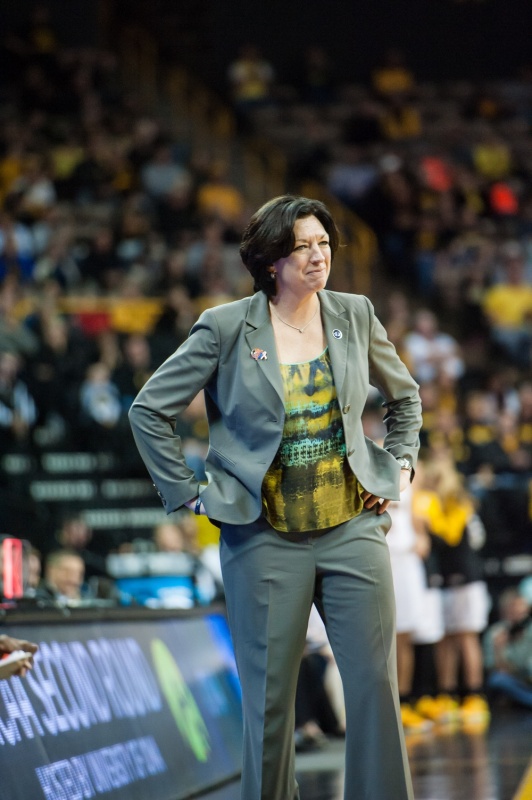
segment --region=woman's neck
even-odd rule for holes
[[[297,363],[307,361],[321,354],[326,346],[326,341],[321,319],[319,297],[314,293],[303,302],[297,303],[287,302],[285,297],[279,302],[270,304],[270,313],[275,336],[278,358],[281,363]]]
[[[319,300],[317,294],[313,293],[304,297],[298,297],[294,295],[285,293],[281,296],[276,296],[270,299],[270,303],[277,314],[295,325],[301,324],[302,325],[309,320],[319,307]]]

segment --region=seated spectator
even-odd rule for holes
[[[42,574],[42,557],[40,551],[33,547],[31,547],[27,556],[27,581],[26,585],[25,596],[33,597],[40,583]]]
[[[32,277],[35,265],[35,244],[30,227],[19,220],[7,205],[0,211],[0,280],[9,275],[20,283],[24,283]]]
[[[130,267],[143,262],[147,254],[152,232],[152,206],[146,195],[140,193],[131,194],[121,203],[118,216],[117,231],[117,241],[116,252],[120,262],[125,267]],[[120,283],[116,282],[109,288],[116,291],[121,289]]]
[[[155,225],[170,247],[177,246],[182,242],[196,233],[200,225],[195,200],[194,190],[191,181],[187,182],[180,180],[171,186],[167,192],[156,200],[156,218]]]
[[[429,432],[426,443],[431,457],[436,457],[440,454],[444,457],[450,456],[455,464],[461,468],[464,461],[468,455],[467,447],[465,444],[462,423],[458,414],[451,408],[444,406],[445,396],[441,393],[437,412],[433,424],[433,429]]]
[[[468,440],[475,444],[480,444],[493,440],[494,429],[497,419],[498,407],[495,399],[490,392],[484,389],[474,389],[466,393],[464,400],[464,424]]]
[[[484,661],[487,672],[487,689],[496,696],[502,695],[516,704],[532,710],[532,621],[530,605],[516,588],[509,588],[502,593],[498,601],[499,619],[487,629],[483,637],[484,649]]]
[[[420,214],[417,221],[417,229],[413,241],[413,250],[412,257],[414,270],[416,290],[421,297],[429,299],[435,294],[435,279],[438,255],[442,237],[442,222],[438,213],[434,210],[429,209]]]
[[[68,291],[72,291],[79,287],[81,282],[81,273],[72,252],[72,242],[69,230],[63,230],[55,235],[48,244],[45,251],[35,264],[34,277],[36,283],[41,284],[50,280],[57,282],[60,287]]]
[[[221,220],[215,218],[206,220],[202,228],[200,237],[195,240],[186,248],[185,257],[185,281],[193,299],[205,294],[209,290],[205,285],[205,278],[209,279],[212,291],[212,277],[216,272],[223,285],[222,291],[234,292],[243,279],[242,265],[238,255],[238,246],[227,243],[225,238],[227,229]]]
[[[104,138],[95,134],[91,134],[88,139],[83,158],[77,162],[71,173],[71,183],[74,202],[77,205],[85,205],[107,201],[118,193],[113,186],[113,165],[109,163],[108,152]]]
[[[202,291],[196,305],[200,311],[235,299],[225,267],[222,250],[212,250],[205,253],[203,260],[200,267],[200,274]]]
[[[8,278],[0,285],[0,351],[9,351],[27,359],[37,352],[39,345],[38,337],[31,331],[29,327],[21,322],[18,307],[21,296],[20,288],[15,280]]]
[[[175,160],[170,142],[160,141],[156,147],[153,155],[143,166],[140,174],[142,187],[152,198],[157,199],[162,198],[179,186],[188,187],[191,179],[189,171]]]
[[[74,189],[72,177],[75,169],[82,162],[85,152],[78,133],[73,129],[68,129],[61,138],[50,150],[50,154],[54,184],[58,195],[58,199],[73,200]]]
[[[24,447],[29,446],[32,430],[37,420],[37,408],[25,382],[20,378],[21,362],[19,357],[15,352],[0,351],[0,450],[7,451],[11,448]]]
[[[411,287],[411,250],[418,212],[416,186],[399,156],[393,153],[388,153],[379,160],[380,175],[378,181],[363,197],[357,205],[357,212],[375,230],[383,256],[385,266],[391,277],[400,278],[404,285],[405,279]]]
[[[381,63],[373,71],[371,80],[374,91],[380,96],[385,97],[400,95],[410,94],[415,86],[415,80],[412,72],[406,67],[404,54],[399,50],[395,48],[390,48],[384,55]]]
[[[491,428],[484,431],[478,426],[468,431],[467,445],[469,450],[469,458],[464,466],[466,472],[477,476],[483,475],[485,480],[488,476],[498,475],[513,476],[517,479],[520,475],[524,477],[522,484],[524,488],[532,471],[532,442],[521,439],[521,433],[517,414],[509,410],[503,410],[498,413],[495,423]],[[518,484],[517,480],[506,480],[507,485]]]
[[[32,153],[27,156],[22,173],[11,187],[11,194],[17,198],[17,216],[22,220],[31,223],[43,217],[53,206],[56,200],[55,188],[50,176],[50,166],[47,156],[40,153]]]
[[[497,180],[507,177],[510,172],[512,159],[510,147],[504,140],[497,135],[491,127],[487,126],[483,130],[483,134],[472,149],[472,159],[476,172],[481,176],[490,180]]]
[[[435,314],[427,309],[421,309],[416,313],[414,321],[414,330],[404,337],[404,347],[415,378],[418,382],[423,383],[433,381],[442,373],[455,380],[461,377],[464,371],[464,365],[458,342],[450,335],[439,330],[439,322]]]
[[[44,577],[36,591],[35,596],[37,600],[48,600],[63,606],[74,605],[82,599],[85,570],[83,559],[76,551],[68,549],[62,549],[50,553],[46,559],[44,573]]]
[[[212,573],[211,566],[203,559],[203,554],[198,545],[197,538],[197,527],[195,519],[190,514],[184,514],[178,522],[163,521],[154,528],[153,535],[153,541],[157,552],[174,553],[185,553],[193,560],[193,576],[197,598],[199,604],[209,604],[220,594],[219,576]]]
[[[199,278],[196,273],[197,269],[196,262],[200,261],[200,254],[196,256],[194,266],[187,262],[187,250],[178,248],[172,248],[166,255],[162,263],[161,274],[158,278],[158,282],[154,287],[156,292],[164,295],[175,286],[181,286],[192,300],[198,297],[201,292],[201,283]]]
[[[451,313],[463,308],[465,312],[460,328],[467,337],[486,338],[486,322],[480,308],[479,300],[492,277],[492,266],[496,247],[492,233],[483,230],[483,224],[475,207],[467,204],[476,202],[471,198],[464,201],[466,204],[458,210],[457,233],[447,244],[439,249],[434,276],[434,281],[441,307]]]
[[[127,412],[133,400],[153,371],[152,356],[148,339],[143,334],[131,334],[122,341],[122,361],[113,372],[111,378],[112,382],[117,388],[120,394],[123,410]]]
[[[370,160],[365,158],[361,148],[353,144],[349,144],[338,150],[334,161],[327,171],[327,185],[331,192],[343,202],[355,211],[357,210],[367,192],[373,187],[378,178],[378,171],[376,165]]]
[[[176,350],[179,345],[185,340],[196,318],[196,313],[189,294],[185,286],[177,283],[168,289],[166,293],[161,313],[154,327],[150,342],[153,353],[153,362],[156,366],[161,363]]]
[[[54,535],[55,546],[79,555],[83,561],[85,569],[84,575],[87,580],[95,576],[99,578],[107,575],[104,557],[91,548],[91,544],[93,537],[93,531],[81,513],[66,513]]]
[[[212,163],[206,180],[198,189],[196,195],[196,203],[199,214],[208,219],[218,219],[226,226],[237,232],[242,224],[242,218],[245,207],[243,195],[229,179],[228,165],[220,159]]]
[[[105,225],[98,228],[86,244],[80,250],[80,255],[78,256],[79,266],[83,280],[87,283],[92,284],[97,288],[106,290],[117,284],[117,277],[122,275],[124,268],[116,252],[113,229],[109,226]]]
[[[80,393],[81,408],[89,420],[93,421],[105,427],[113,427],[120,417],[121,407],[118,389],[111,381],[108,367],[99,361],[88,368]]]
[[[110,371],[106,364],[98,362],[88,367],[85,378],[80,387],[80,424],[85,432],[87,446],[91,449],[107,450],[116,448],[121,444],[124,425],[122,404],[119,390],[112,381]]]
[[[386,105],[381,115],[380,122],[381,131],[384,139],[391,141],[403,141],[420,137],[422,133],[422,124],[421,117],[417,108],[412,103],[401,97],[396,96],[391,98]]]
[[[486,390],[489,394],[492,401],[497,409],[514,413],[519,413],[520,403],[517,387],[522,377],[518,368],[509,361],[501,365],[497,365],[495,369],[489,371],[487,375]]]
[[[247,44],[241,47],[238,58],[230,64],[227,75],[234,104],[238,111],[246,113],[254,110],[270,100],[272,87],[274,79],[274,71],[270,63],[263,58],[258,47],[252,44]]]
[[[38,409],[38,425],[43,426],[53,426],[59,438],[65,427],[73,426],[78,416],[77,392],[85,370],[88,356],[85,341],[81,340],[80,334],[70,323],[67,317],[45,313],[31,321],[40,336],[39,350],[28,362],[28,381]]]
[[[532,317],[532,285],[526,281],[524,253],[519,243],[511,241],[505,244],[501,249],[503,273],[502,280],[486,290],[482,300],[482,306],[489,323],[493,340],[501,349],[504,355],[517,365],[524,368],[530,367],[532,360],[532,334],[530,324]]]

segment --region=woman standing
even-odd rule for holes
[[[130,417],[137,444],[168,513],[184,505],[210,517],[221,526],[221,556],[228,614],[243,693],[244,737],[242,800],[297,800],[299,794],[294,775],[294,697],[311,604],[315,603],[323,618],[344,685],[347,719],[345,797],[369,800],[408,800],[412,794],[397,693],[393,588],[385,535],[391,523],[386,507],[408,485],[417,454],[421,412],[417,386],[398,357],[366,297],[325,291],[333,254],[338,246],[338,231],[328,209],[319,201],[284,195],[268,202],[254,214],[243,236],[240,253],[255,282],[255,296],[204,311],[185,342],[149,379],[131,407]],[[201,486],[185,463],[174,427],[177,417],[204,387],[210,432],[206,486]],[[382,448],[364,436],[361,419],[370,383],[379,389],[384,401],[387,432]]]

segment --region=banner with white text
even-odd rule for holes
[[[40,643],[33,670],[25,677],[0,680],[0,800],[160,800],[177,800],[206,791],[238,776],[241,768],[242,725],[240,690],[225,616],[215,613],[201,617],[97,622],[43,626],[19,625],[11,634]]]

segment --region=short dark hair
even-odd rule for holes
[[[328,234],[332,257],[339,247],[339,231],[328,208],[320,201],[299,196],[283,195],[270,200],[257,210],[244,231],[240,247],[240,254],[244,264],[254,279],[254,291],[263,290],[270,298],[276,294],[276,283],[268,269],[275,262],[281,258],[286,258],[293,250],[295,243],[293,230],[296,220],[310,216],[316,216]]]

